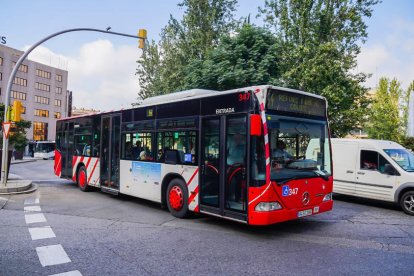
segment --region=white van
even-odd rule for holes
[[[334,183],[333,192],[335,193],[399,203],[406,214],[414,215],[414,155],[399,144],[391,141],[362,139],[331,139],[332,149],[333,169]]]

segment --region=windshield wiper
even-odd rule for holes
[[[323,179],[327,181],[328,179],[329,181],[329,176],[325,174],[320,173],[318,170],[311,171],[317,175],[318,176],[323,178]]]
[[[295,177],[288,178],[284,180],[280,181],[276,181],[277,184],[280,185],[284,184],[292,180],[303,179],[303,178],[307,178],[310,176],[293,176]]]

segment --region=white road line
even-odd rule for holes
[[[29,214],[25,215],[25,219],[27,224],[33,223],[46,222],[46,219],[42,213],[38,213],[40,214]]]
[[[56,236],[55,234],[50,226],[46,226],[44,227],[38,227],[28,228],[32,239],[33,240],[45,239],[50,238],[55,238]]]
[[[40,206],[36,206],[36,205],[34,206],[24,206],[24,212],[40,212],[41,210]]]
[[[39,204],[39,198],[27,198],[24,203],[24,205]]]
[[[40,262],[43,267],[55,265],[72,262],[71,261],[63,248],[60,244],[56,244],[58,245],[53,245],[41,247],[37,247],[36,249]]]
[[[71,271],[57,274],[49,275],[52,276],[82,276],[82,274],[77,270],[73,271]]]

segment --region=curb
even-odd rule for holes
[[[27,160],[23,159],[25,160],[17,160],[19,161],[13,160],[11,161],[11,165],[23,163],[34,162],[38,161],[35,159],[25,159]]]
[[[33,192],[37,190],[37,185],[33,184],[32,185],[32,181],[28,181],[30,182],[26,185],[22,185],[17,187],[13,187],[7,188],[8,187],[0,188],[0,195],[11,195],[18,194],[29,193]]]

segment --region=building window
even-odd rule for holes
[[[38,69],[36,69],[36,75],[43,78],[50,79],[51,77],[51,73],[49,72]]]
[[[28,72],[28,66],[23,64],[22,63],[19,67],[18,71],[26,73]],[[12,68],[14,68],[16,64],[16,62],[13,62],[12,64]]]
[[[46,91],[46,92],[50,92],[50,85],[45,84],[37,82],[35,84],[35,88],[39,90]]]
[[[0,66],[4,65],[3,64],[3,57],[0,57]]]
[[[20,100],[26,100],[26,93],[22,92],[15,91],[11,91],[11,98],[17,99]]]
[[[55,112],[54,114],[54,118],[59,119],[61,118],[61,113],[59,112]]]
[[[0,72],[0,82],[2,79],[2,72]]]
[[[47,110],[35,109],[34,114],[35,116],[44,117],[49,117],[49,111]]]
[[[62,94],[62,88],[60,87],[56,87],[56,94]]]
[[[33,140],[38,141],[43,141],[47,140],[48,128],[48,124],[43,122],[33,122]]]
[[[56,74],[56,81],[61,82],[62,82],[62,75]]]
[[[35,102],[38,103],[49,105],[49,98],[35,95]]]
[[[27,80],[23,78],[15,77],[13,83],[14,84],[27,87]]]
[[[61,100],[55,99],[54,101],[54,105],[57,106],[59,106],[60,108],[61,104]]]

